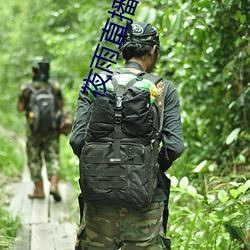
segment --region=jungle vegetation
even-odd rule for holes
[[[179,93],[186,150],[167,173],[171,179],[172,183],[169,209],[170,213],[167,236],[172,239],[172,248],[180,250],[185,249],[250,249],[250,170],[250,32],[250,5],[248,0],[178,0],[174,1],[162,0],[140,0],[132,20],[150,22],[159,30],[161,42],[159,60],[154,72],[173,82]],[[88,76],[93,55],[102,33],[102,29],[110,15],[112,1],[102,0],[96,5],[96,1],[78,0],[22,0],[0,1],[0,91],[0,128],[1,132],[0,155],[0,191],[8,183],[21,176],[23,164],[25,159],[22,146],[15,141],[17,137],[25,138],[25,117],[16,112],[16,101],[21,85],[31,79],[31,71],[29,59],[40,54],[51,58],[51,77],[59,81],[66,100],[66,109],[75,111],[78,93],[82,80]],[[5,192],[0,193],[0,247],[8,249],[12,242],[19,224],[18,218],[12,218],[5,208],[6,204]],[[68,137],[64,136],[61,141],[62,172],[64,180],[73,182],[77,191],[78,162],[68,143]],[[122,66],[122,60],[118,60],[118,66]]]

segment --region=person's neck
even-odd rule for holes
[[[125,65],[127,64],[126,70],[127,69],[134,72],[146,71],[147,67],[145,61],[143,60],[141,60],[137,58],[131,58],[131,59],[127,61]],[[135,65],[132,64],[135,63]]]

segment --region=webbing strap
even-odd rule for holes
[[[136,77],[132,79],[125,85],[120,85],[115,77],[112,77],[111,82],[113,86],[114,90],[114,91],[116,94],[116,99],[115,118],[114,138],[113,151],[114,149],[114,158],[120,159],[120,149],[121,141],[120,141],[122,133],[121,126],[122,112],[121,114],[122,107],[123,95],[130,87],[134,85],[137,81]]]
[[[111,201],[112,199],[116,199],[117,197],[117,193],[115,192],[111,192],[109,193],[105,193],[105,199],[106,199],[110,200],[111,203],[113,202]],[[91,200],[94,201],[103,200],[103,198],[100,194],[96,194],[95,196],[95,194],[91,194]]]
[[[127,171],[124,169],[106,169],[102,170],[98,169],[99,170],[94,169],[88,170],[90,169],[85,169],[84,172],[84,176],[109,176],[107,177],[114,176],[119,176],[126,175]]]
[[[115,164],[132,163],[130,164],[138,165],[143,163],[141,158],[123,159],[119,157],[117,160],[113,158],[101,157],[86,157],[86,155],[83,159],[83,163],[88,164]],[[120,148],[119,151],[120,153]]]
[[[155,75],[144,72],[140,72],[139,74],[138,72],[138,76],[142,77],[144,79],[148,80],[152,82],[156,85],[158,85],[156,84],[163,80],[163,78]]]
[[[97,181],[88,181],[87,186],[86,184],[85,188],[91,187],[89,188],[96,188],[94,189],[99,188],[105,189],[109,188],[111,189],[120,188],[124,188],[124,181],[115,181],[113,180],[109,182],[103,182],[99,180],[95,180]],[[100,197],[100,194],[99,195]],[[105,195],[106,197],[106,194]]]
[[[120,138],[119,136],[122,131],[121,130],[121,122],[122,116],[121,112],[122,106],[122,100],[125,86],[121,85],[118,84],[117,80],[113,77],[111,80],[114,90],[116,94],[116,102],[115,115],[115,119],[114,138],[114,145],[113,143],[114,158],[120,159],[120,144],[121,146]]]

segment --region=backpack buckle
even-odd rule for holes
[[[115,123],[117,124],[121,124],[122,119],[122,115],[118,113],[116,113],[115,116]]]
[[[116,99],[116,108],[117,110],[121,110],[122,108],[123,96],[117,96],[115,97]]]

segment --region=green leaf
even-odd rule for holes
[[[197,192],[196,188],[192,186],[189,186],[188,184],[187,188],[187,192],[194,197],[196,196]]]
[[[250,180],[247,180],[245,184],[244,185],[245,188],[248,189],[250,188]]]
[[[189,182],[188,178],[186,176],[184,177],[180,180],[179,186],[182,190],[186,190],[187,186],[188,186]]]
[[[173,24],[172,27],[173,32],[178,33],[180,33],[182,29],[183,17],[183,9],[180,9],[177,14],[176,16]]]
[[[249,204],[250,200],[250,192],[249,194],[243,195],[240,199],[242,204]]]
[[[239,132],[240,132],[240,128],[237,128],[233,130],[229,135],[226,140],[226,144],[229,145],[234,141],[237,140]]]
[[[229,198],[225,190],[220,190],[218,193],[218,198],[222,203],[226,203],[224,202],[228,201]]]
[[[229,182],[229,185],[231,185],[235,187],[239,187],[241,185],[239,183],[235,182]]]
[[[239,191],[235,189],[232,189],[228,192],[235,198],[239,195]]]
[[[171,186],[175,188],[177,187],[178,183],[178,179],[174,176],[172,176],[171,179]]]
[[[228,224],[225,224],[226,229],[230,234],[233,239],[235,239],[239,240],[243,242],[246,241],[246,237],[244,233],[239,227]]]
[[[197,167],[196,165],[196,167],[193,171],[193,172],[198,173],[202,172],[202,170],[206,167],[207,163],[207,160],[202,161]]]
[[[244,194],[247,190],[247,188],[243,185],[241,185],[237,190],[239,191],[237,192]]]
[[[205,197],[207,197],[207,200],[208,204],[209,204],[215,201],[216,197],[214,195],[210,194],[209,194]]]

